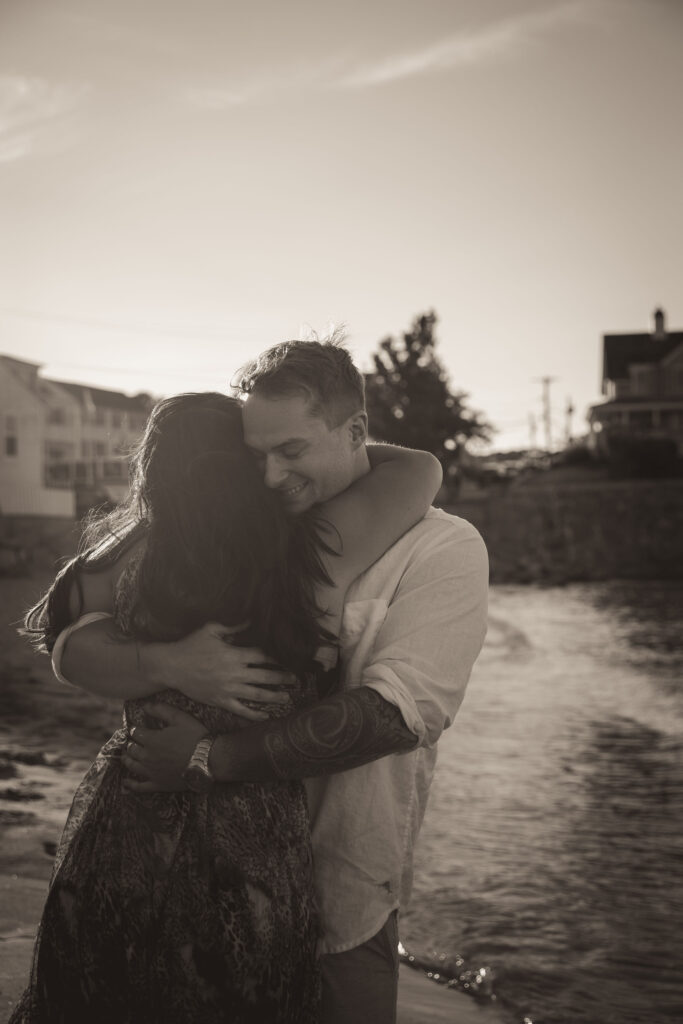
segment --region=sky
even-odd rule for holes
[[[572,433],[584,432],[586,407],[600,399],[601,334],[651,330],[653,309],[662,306],[671,329],[683,329],[683,135],[680,124],[683,90],[683,0],[346,0],[342,3],[266,0],[1,0],[0,25],[0,351],[42,364],[45,376],[127,391],[225,390],[236,367],[265,347],[330,324],[346,323],[349,347],[364,370],[380,340],[408,329],[416,315],[435,310],[438,353],[456,389],[496,427],[495,449],[529,445],[533,415],[541,442],[541,377],[549,376],[554,443],[564,436],[568,398],[574,406]]]

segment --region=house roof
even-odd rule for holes
[[[151,398],[147,393],[142,393],[132,396],[116,391],[112,391],[69,382],[50,380],[49,383],[55,384],[66,391],[82,405],[94,405],[95,407],[135,412],[148,413],[153,403]]]
[[[10,355],[0,353],[0,359],[8,363],[22,365],[38,370],[42,364],[33,362]]]
[[[659,363],[683,342],[683,331],[669,332],[662,338],[655,338],[650,333],[627,334],[604,334],[603,379],[617,380],[627,378],[629,365],[633,363]]]

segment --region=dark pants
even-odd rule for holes
[[[322,1024],[396,1024],[399,961],[398,954],[398,911],[393,911],[382,929],[372,938],[360,946],[346,952],[321,956],[322,981]]]

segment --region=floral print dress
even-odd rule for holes
[[[145,704],[160,700],[198,717],[212,735],[245,727],[247,720],[212,706],[197,704],[175,690],[165,690],[147,699],[126,701],[122,726],[105,744],[77,790],[59,847],[35,948],[30,983],[9,1024],[224,1024],[315,1024],[319,1013],[319,978],[315,955],[317,930],[307,809],[303,785],[298,782],[216,784],[209,793],[130,793],[120,785],[126,771],[121,762],[132,726],[145,723]],[[267,706],[272,715],[283,714],[282,705]],[[301,700],[313,697],[313,678]],[[119,607],[116,620],[126,620]]]

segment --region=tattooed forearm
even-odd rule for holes
[[[398,709],[386,701],[375,691],[366,687],[333,696],[286,717],[219,739],[215,745],[215,766],[212,759],[212,767],[219,780],[297,779],[341,772],[369,762],[389,754],[407,752],[417,745],[418,739],[406,726]]]
[[[298,778],[343,771],[371,761],[390,753],[404,752],[413,748],[418,739],[406,726],[398,708],[384,700],[375,690],[364,687],[354,691],[333,697],[277,723],[280,727],[269,730],[264,737],[265,748],[276,775],[281,778]]]

